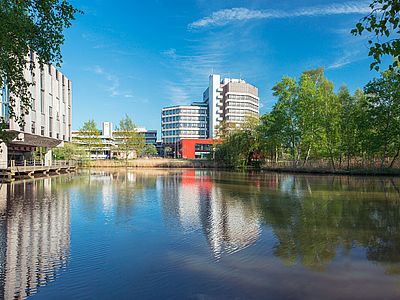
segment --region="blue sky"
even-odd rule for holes
[[[368,12],[368,1],[322,0],[231,0],[169,0],[123,1],[80,0],[71,2],[86,13],[78,18],[66,32],[66,41],[62,49],[64,58],[62,70],[73,82],[73,128],[78,129],[86,119],[94,118],[100,127],[101,122],[110,121],[116,124],[126,113],[131,116],[137,125],[160,130],[160,110],[164,106],[201,100],[203,91],[207,86],[209,73],[214,72],[226,77],[241,77],[259,88],[261,103],[261,114],[270,111],[275,101],[270,88],[285,75],[298,77],[304,70],[321,66],[326,68],[326,76],[335,83],[337,89],[343,84],[347,84],[351,91],[363,86],[377,73],[369,70],[370,60],[365,37],[354,37],[349,33],[359,19]]]

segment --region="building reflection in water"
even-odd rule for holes
[[[0,298],[9,299],[22,299],[37,292],[38,287],[54,280],[61,269],[66,267],[69,255],[70,237],[70,203],[69,194],[64,191],[56,192],[56,186],[63,183],[59,177],[6,185],[2,185],[0,191],[0,264],[0,279],[1,285]]]
[[[169,177],[164,179],[162,193],[162,200],[163,212],[166,222],[172,224],[178,221],[180,226],[184,229],[189,231],[201,229],[204,233],[213,255],[219,259],[224,252],[228,254],[239,251],[256,242],[260,235],[261,230],[260,219],[257,209],[246,203],[240,201],[224,191],[222,187],[216,183],[211,174],[206,174],[210,171],[196,170],[184,170],[184,171],[176,173],[173,180]]]

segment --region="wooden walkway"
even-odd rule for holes
[[[6,169],[0,170],[0,180],[3,182],[9,182],[13,181],[17,178],[24,178],[26,177],[33,178],[38,175],[45,175],[66,173],[75,172],[78,166],[75,161],[53,161],[50,166],[46,166],[43,161],[26,161],[18,163],[11,161],[9,167]]]

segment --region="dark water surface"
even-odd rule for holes
[[[61,176],[0,186],[0,298],[19,299],[30,297],[34,299],[379,299],[400,299],[400,179],[288,175],[267,173],[255,174],[185,170],[115,171],[94,171],[74,176]]]

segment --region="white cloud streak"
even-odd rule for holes
[[[105,89],[108,93],[110,97],[112,97],[133,98],[134,97],[131,91],[122,91],[120,87],[120,81],[119,77],[105,70],[100,66],[97,65],[89,69],[91,71],[98,75],[99,75],[105,78],[105,80],[109,83],[105,88]]]
[[[369,1],[362,0],[355,2],[356,1],[320,6],[307,7],[291,11],[273,10],[255,10],[244,8],[233,8],[220,10],[213,13],[209,16],[196,21],[188,25],[188,29],[191,30],[214,26],[212,27],[223,26],[232,23],[251,20],[272,19],[279,19],[301,17],[313,17],[334,15],[357,14],[366,14],[370,12]]]

